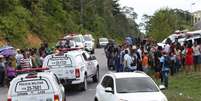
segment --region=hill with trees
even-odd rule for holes
[[[34,46],[34,47],[39,45],[41,41],[48,41],[49,43],[53,43],[57,41],[57,39],[65,35],[65,33],[77,32],[78,33],[91,33],[97,37],[108,37],[118,39],[118,40],[125,36],[129,34],[135,34],[139,33],[138,26],[135,21],[137,15],[132,8],[127,7],[121,8],[117,0],[0,0],[0,43],[4,43],[5,39],[11,42],[12,45],[20,47],[28,46],[30,47]],[[35,42],[36,40],[35,44],[31,44]]]

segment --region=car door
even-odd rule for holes
[[[113,93],[109,92],[106,92],[105,89],[109,87],[111,87],[113,91],[114,91],[114,81],[112,77],[110,76],[105,76],[102,81],[100,85],[99,86],[99,90],[98,88],[99,94],[99,100],[102,101],[114,101],[114,92]]]
[[[87,69],[87,73],[89,76],[93,74],[93,64],[91,60],[90,62],[90,56],[87,52],[83,52],[82,55],[83,56],[86,63]]]

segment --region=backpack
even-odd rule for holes
[[[132,61],[131,66],[137,66],[138,59],[136,55],[135,55],[133,56],[132,57]]]
[[[169,67],[171,60],[169,56],[164,56],[164,66]]]

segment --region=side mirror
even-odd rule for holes
[[[107,87],[106,89],[105,87],[105,92],[114,94],[114,92],[111,87]]]
[[[164,85],[159,85],[159,89],[161,90],[165,90],[166,89]]]
[[[95,56],[91,56],[90,59],[91,60],[96,60],[96,57]]]

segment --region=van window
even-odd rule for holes
[[[72,66],[72,62],[71,58],[67,57],[52,57],[51,59],[50,57],[47,63],[47,66],[51,68],[52,67],[59,67],[64,66],[64,67],[68,66]]]
[[[19,96],[20,95],[30,95],[39,94],[43,94],[50,91],[51,90],[51,86],[50,88],[51,85],[49,85],[47,80],[45,79],[36,79],[32,80],[26,80],[17,82],[15,88],[14,92]]]

